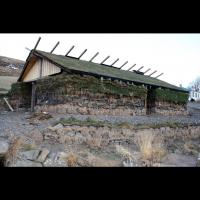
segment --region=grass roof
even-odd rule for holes
[[[34,53],[46,58],[62,67],[63,69],[67,68],[65,69],[76,71],[80,71],[84,73],[87,73],[102,76],[119,79],[129,81],[131,81],[139,83],[144,84],[161,87],[173,89],[187,92],[187,90],[183,88],[179,87],[173,85],[155,78],[144,75],[136,74],[138,73],[118,69],[118,68],[111,67],[94,63],[92,62],[80,60],[75,58],[67,57],[62,55],[58,55],[52,54],[42,51],[37,50]]]

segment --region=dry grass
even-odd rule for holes
[[[19,138],[14,138],[5,156],[5,159],[4,166],[8,167],[15,163],[15,161],[16,161],[19,150],[22,148],[23,140],[21,137],[17,137]]]
[[[121,155],[124,159],[133,160],[133,156],[132,155],[128,150],[123,147],[119,145],[116,145],[116,149],[117,153]]]
[[[33,143],[23,144],[23,148],[22,146],[23,150],[27,151],[36,149],[36,145],[33,141]]]
[[[160,162],[161,159],[166,155],[166,151],[164,147],[163,140],[163,139],[160,135],[152,133],[153,132],[144,131],[140,133],[136,136],[136,142],[139,148],[141,154],[141,158],[145,166],[153,166],[154,163]]]
[[[72,153],[71,153],[65,158],[66,164],[67,162],[68,167],[77,167],[78,165],[78,156],[76,154]]]
[[[102,136],[95,136],[91,137],[87,137],[86,139],[86,143],[88,147],[93,148],[100,148],[101,146],[102,140]]]
[[[136,167],[137,165],[137,160],[138,159],[134,158],[133,154],[131,154],[129,150],[119,145],[116,145],[116,149],[117,153],[121,155],[123,159],[122,164],[123,162],[123,166],[128,166],[126,167],[134,166],[134,163]]]
[[[46,120],[52,118],[52,116],[50,114],[43,112],[39,113],[35,113],[28,117],[26,118],[29,120]]]
[[[82,165],[80,166],[91,167],[111,167],[120,166],[120,162],[115,160],[108,159],[103,157],[100,157],[96,155],[94,155],[90,153],[89,153],[87,157],[87,158],[82,159],[84,158],[79,159],[82,160]]]
[[[196,155],[194,156],[198,155],[199,149],[200,151],[200,146],[191,142],[186,142],[183,147],[184,154],[185,153],[191,155]]]

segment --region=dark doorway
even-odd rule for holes
[[[146,110],[146,114],[149,115],[155,113],[155,104],[156,100],[155,95],[155,88],[154,88],[150,86],[146,89],[148,89],[147,93],[147,97]]]
[[[0,167],[5,167],[4,162],[5,158],[1,156],[0,157]]]

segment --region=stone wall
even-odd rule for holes
[[[85,95],[78,93],[80,94],[72,95],[59,95],[48,98],[49,100],[55,102],[51,104],[48,104],[40,103],[41,95],[37,100],[37,105],[35,108],[36,111],[44,111],[61,113],[76,114],[80,114],[103,115],[128,115],[132,116],[137,115],[144,115],[146,114],[145,105],[145,100],[139,99],[140,98],[127,97],[123,97],[121,98],[109,95],[94,95],[86,94]],[[61,102],[63,103],[58,103]]]
[[[105,115],[127,115],[131,116],[136,115],[145,115],[146,113],[145,105],[146,97],[146,88],[141,86],[127,85],[123,83],[104,81],[98,79],[90,76],[83,77],[76,75],[61,74],[54,77],[47,78],[36,82],[36,102],[35,111],[45,111],[61,113],[76,114],[82,114]]]
[[[41,79],[36,82],[36,102],[35,111],[45,111],[70,114],[80,114],[103,115],[122,115],[127,116],[146,115],[147,111],[146,109],[147,101],[147,88],[130,84],[124,82],[105,80],[102,81],[97,78],[89,76],[83,76],[65,73],[54,76]],[[15,111],[30,110],[31,104],[31,92],[32,88],[30,83],[15,83],[9,92],[8,97],[9,102]],[[152,114],[173,115],[187,115],[186,106],[178,104],[158,101],[153,100],[153,107],[151,106]],[[5,109],[5,103],[0,101],[0,108]],[[149,93],[153,94],[153,90]],[[163,90],[158,90],[160,93]]]
[[[181,105],[177,104],[170,102],[172,103],[166,102],[160,102],[162,101],[158,102],[158,100],[155,104],[155,112],[156,114],[167,115],[187,115],[188,113],[186,105]]]
[[[130,144],[135,145],[135,137],[139,134],[145,133],[146,134],[152,134],[150,133],[157,134],[163,137],[164,141],[167,147],[172,148],[172,145],[176,146],[177,145],[183,146],[185,142],[194,140],[194,141],[198,142],[200,137],[200,126],[195,126],[191,125],[191,126],[188,125],[180,127],[171,127],[165,126],[167,127],[149,128],[142,129],[132,128],[114,128],[103,126],[105,127],[83,126],[63,126],[59,125],[45,129],[42,134],[44,139],[45,140],[52,144],[60,143],[61,144],[83,144],[92,146],[93,145],[97,147],[110,145],[111,144]]]

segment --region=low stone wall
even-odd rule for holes
[[[163,136],[164,142],[166,146],[178,146],[178,143],[184,143],[179,146],[182,146],[186,142],[194,140],[198,142],[200,138],[200,126],[194,126],[176,127],[172,128],[168,127],[138,129],[132,128],[112,128],[108,127],[80,126],[64,126],[64,128],[61,124],[54,127],[48,128],[43,131],[43,138],[49,142],[53,144],[57,143],[66,144],[85,144],[91,146],[98,147],[107,145],[112,144],[135,144],[135,136],[142,133],[149,134],[154,133]]]
[[[73,126],[64,126],[60,123],[55,126],[46,128],[40,132],[39,131],[28,134],[22,134],[22,136],[13,140],[13,137],[8,138],[0,137],[0,165],[8,167],[61,167],[72,166],[67,158],[70,155],[75,155],[76,161],[76,166],[121,166],[122,158],[120,157],[117,162],[108,162],[112,160],[104,157],[106,148],[106,152],[113,156],[117,154],[115,145],[119,144],[126,147],[125,149],[130,149],[131,154],[134,156],[134,166],[146,166],[141,161],[141,153],[139,152],[139,148],[136,143],[138,135],[158,134],[155,136],[162,136],[161,138],[164,143],[161,148],[166,149],[170,157],[174,152],[177,156],[174,158],[179,159],[180,154],[189,155],[197,156],[200,150],[199,144],[200,138],[200,125],[196,126],[173,127],[165,127],[140,129],[135,127],[123,128],[106,127],[83,126],[71,125]],[[182,160],[179,161],[178,166],[195,166],[196,160],[192,163],[190,161],[189,165]],[[99,158],[90,153],[92,149],[99,152],[100,157],[104,158],[101,162],[97,162]],[[176,166],[170,163],[166,165],[155,165],[163,163],[157,163],[151,166]],[[13,154],[13,151],[17,152],[17,154]]]
[[[172,103],[166,102],[157,102],[155,103],[155,107],[154,109],[155,113],[163,115],[188,115],[188,111],[187,110],[186,105],[180,105]]]

